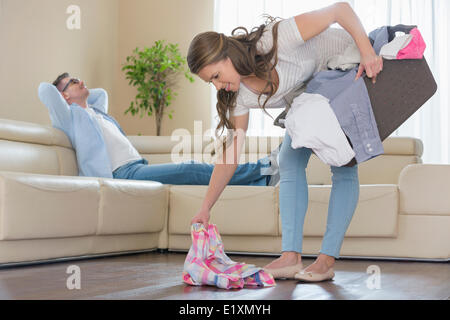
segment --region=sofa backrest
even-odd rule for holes
[[[60,130],[48,126],[14,120],[0,119],[0,171],[7,171],[57,175],[78,175],[78,170],[75,153],[66,135]],[[168,136],[128,136],[130,140],[143,157],[153,164],[194,160],[210,163],[215,163],[214,150],[214,141],[211,137],[185,136],[172,137]],[[399,175],[403,168],[410,164],[422,163],[423,144],[419,139],[411,138],[389,138],[383,143],[385,154],[359,165],[360,184],[397,184]],[[241,156],[240,162],[254,161],[267,155],[279,146],[282,141],[282,137],[247,137],[244,150]],[[307,170],[308,183],[318,185],[331,185],[331,173],[330,168],[319,160],[316,156],[312,155]]]
[[[403,137],[392,137],[386,139],[383,143],[385,153],[375,158],[360,164],[358,169],[360,183],[365,185],[376,184],[398,184],[398,179],[401,171],[408,165],[422,163],[423,145],[421,140],[415,138]],[[317,157],[313,155],[307,170],[307,176],[310,184],[316,184],[331,185],[331,170],[324,164]]]
[[[4,119],[0,119],[0,171],[7,171],[33,173],[55,175],[78,175],[78,170],[75,153],[66,135],[60,130],[47,126],[26,122]]]
[[[393,137],[387,139],[382,143],[386,153],[359,165],[359,176],[361,184],[397,184],[400,172],[408,165],[422,163],[423,145],[420,139],[405,137]],[[175,139],[168,136],[160,137],[136,136],[129,136],[129,138],[141,154],[151,163],[155,164],[159,163],[176,162],[184,160],[194,160],[212,163],[216,159],[209,154],[214,148],[213,138],[202,138],[190,137]],[[240,163],[251,162],[266,156],[280,145],[283,137],[247,137],[243,152],[240,159]],[[309,184],[320,185],[331,185],[331,172],[330,167],[326,165],[313,154],[310,160],[307,170],[307,177]],[[184,150],[184,158],[179,156],[180,150]]]

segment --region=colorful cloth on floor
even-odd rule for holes
[[[192,245],[185,260],[182,276],[184,282],[190,285],[200,286],[201,285],[212,285],[223,289],[238,288],[242,288],[245,286],[262,286],[266,287],[275,286],[275,282],[272,275],[253,265],[242,263],[232,261],[225,253],[223,244],[217,228],[214,224],[209,224],[208,229],[198,223],[191,226]]]

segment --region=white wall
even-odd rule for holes
[[[37,93],[39,83],[43,81],[51,82],[60,74],[66,71],[85,80],[90,87],[100,86],[106,89],[114,100],[115,96],[113,89],[115,74],[114,68],[118,49],[118,0],[0,0],[0,117],[10,119],[46,124],[50,124],[50,120],[46,109],[39,100]],[[71,16],[66,12],[68,5],[77,4],[81,9],[81,30],[69,30],[66,25],[66,20]]]
[[[84,80],[88,88],[101,87],[108,91],[110,104],[109,111],[121,124],[127,134],[140,134],[150,135],[157,134],[154,118],[124,115],[136,92],[134,88],[130,87],[121,68],[126,58],[135,47],[152,46],[157,39],[179,44],[182,54],[186,56],[190,41],[197,33],[213,29],[214,0],[0,0],[0,118],[4,118],[46,124],[51,123],[46,109],[39,100],[37,93],[39,83],[43,81],[51,82],[61,73],[66,71]],[[210,126],[210,88],[197,78],[194,84],[180,78],[177,96],[170,108],[174,110],[173,119],[163,118],[162,135],[170,135],[176,128],[185,128],[193,132],[194,120],[204,121],[204,126]],[[78,5],[81,10],[81,30],[69,30],[66,25],[66,20],[72,15],[65,12],[70,5]]]

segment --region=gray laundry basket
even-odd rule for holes
[[[383,71],[378,75],[376,84],[373,84],[371,78],[364,78],[372,106],[373,112],[375,117],[381,140],[383,141],[388,137],[396,130],[417,111],[434,95],[437,90],[437,85],[428,65],[424,57],[423,59],[403,60],[383,60]]]
[[[377,80],[374,85],[371,78],[365,77],[364,79],[368,92],[381,141],[386,139],[416,112],[434,95],[437,90],[437,85],[425,58],[421,59],[389,60],[383,59],[383,71],[377,75]],[[356,159],[354,158],[345,167],[351,167],[357,164]]]

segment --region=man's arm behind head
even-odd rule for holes
[[[104,113],[108,113],[108,96],[107,91],[101,88],[97,88],[95,89],[89,89],[88,104],[92,107],[97,109],[103,112]]]
[[[49,112],[51,121],[53,126],[64,131],[69,130],[71,122],[71,118],[70,113],[69,106],[65,100],[55,86],[49,83],[44,82],[39,85],[38,94],[41,101],[47,108]]]

